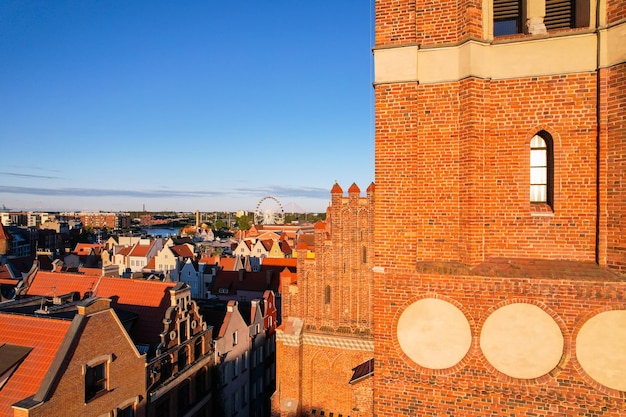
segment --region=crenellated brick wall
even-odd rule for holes
[[[373,358],[373,311],[372,306],[373,274],[372,269],[374,184],[370,185],[363,196],[355,183],[347,191],[347,196],[339,185],[335,184],[331,191],[331,204],[327,210],[326,221],[317,223],[314,230],[314,258],[307,258],[305,248],[298,249],[298,283],[283,286],[284,321],[277,331],[277,392],[273,398],[273,415],[279,416],[322,415],[339,415],[355,417],[372,415],[373,399],[371,376],[349,385],[354,368]]]

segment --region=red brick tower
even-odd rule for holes
[[[617,0],[583,1],[530,0],[514,1],[470,0],[461,1],[377,0],[376,5],[375,87],[376,107],[376,175],[374,289],[375,356],[374,409],[375,416],[424,415],[546,415],[623,415],[626,410],[626,283],[626,220],[626,41],[626,2]]]
[[[276,415],[292,416],[299,415],[372,416],[372,395],[371,360],[373,356],[373,310],[372,305],[373,277],[372,268],[374,184],[367,188],[367,197],[361,197],[359,188],[354,184],[349,188],[347,198],[339,185],[335,184],[331,191],[331,204],[328,208],[326,221],[317,223],[314,232],[314,256],[307,256],[307,247],[298,247],[298,280],[296,284],[283,289],[283,324],[277,329],[277,389],[273,404]]]

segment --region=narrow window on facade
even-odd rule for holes
[[[116,416],[119,417],[134,417],[135,415],[133,405],[130,405],[126,407],[118,410]]]
[[[232,335],[232,342],[233,346],[237,345],[238,343],[238,331],[234,331]]]
[[[92,366],[86,366],[85,371],[85,402],[104,392],[107,390],[107,362],[102,362]]]
[[[195,341],[194,346],[194,360],[196,360],[196,361],[202,356],[203,352],[203,339],[204,338],[200,337]]]
[[[331,293],[331,289],[329,285],[328,284],[325,288],[325,304],[330,304]]]
[[[240,400],[241,402],[240,396],[240,392],[238,391],[236,391],[233,396],[233,412],[234,412],[238,411],[241,407],[241,405]]]
[[[228,379],[227,376],[229,373],[231,364],[228,362],[227,361],[224,365],[223,370],[222,368],[223,371],[220,376],[221,378],[221,382],[222,386],[226,385],[228,383]]]
[[[185,347],[181,349],[180,349],[178,353],[178,368],[179,372],[184,368],[186,367],[188,363],[188,359],[187,348]]]
[[[195,382],[196,396],[196,400],[200,400],[203,395],[207,393],[206,385],[207,387],[206,380],[206,372],[204,368],[203,368],[198,371]]]
[[[248,386],[247,385],[243,385],[241,388],[241,395],[242,407],[246,405],[248,401],[248,394],[247,390]]]
[[[178,393],[178,405],[177,403],[179,414],[182,414],[187,411],[190,403],[189,397],[190,395],[190,389],[189,384],[190,383],[186,382],[179,388]]]
[[[178,323],[179,330],[179,334],[180,342],[184,342],[188,339],[187,326],[187,321],[185,320]]]
[[[367,249],[368,248],[364,247],[362,249],[362,263],[365,264],[367,263]]]
[[[167,356],[169,357],[163,359],[161,365],[161,381],[164,381],[171,376],[172,372],[172,361],[171,357]]]
[[[545,132],[540,132],[531,139],[530,146],[530,203],[544,203],[553,208],[553,168],[552,141],[550,135]]]
[[[156,405],[155,410],[155,416],[158,417],[166,417],[170,415],[169,411],[169,398],[166,397],[166,398]]]
[[[494,36],[500,36],[523,33],[523,2],[520,0],[494,0],[493,4]]]

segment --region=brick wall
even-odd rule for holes
[[[376,86],[377,214],[380,218],[376,228],[380,266],[404,264],[408,269],[416,261],[434,259],[463,262],[474,265],[489,257],[523,257],[588,260],[595,260],[596,218],[596,75],[587,73],[493,81],[469,78],[459,82],[424,85],[409,83]],[[533,135],[543,129],[554,138],[554,216],[533,216],[529,201],[529,142]]]
[[[622,282],[594,282],[563,279],[525,279],[425,274],[400,274],[394,271],[393,276],[394,286],[388,285],[389,281],[376,280],[376,295],[380,308],[375,309],[376,337],[375,416],[431,416],[454,415],[489,416],[498,415],[531,416],[619,416],[626,412],[623,393],[603,387],[587,375],[576,359],[575,336],[589,317],[600,312],[626,308],[626,284]],[[552,373],[540,378],[527,380],[511,378],[497,371],[488,363],[480,349],[479,340],[480,330],[485,320],[494,309],[512,302],[536,304],[552,315],[564,334],[565,344],[561,363]],[[398,346],[395,331],[398,318],[404,308],[422,297],[435,297],[456,303],[470,322],[473,340],[468,354],[457,366],[443,370],[425,369],[409,359]]]
[[[277,345],[277,372],[279,376],[276,393],[273,399],[273,415],[289,417],[301,415],[317,415],[323,410],[327,416],[332,412],[336,416],[340,414],[346,417],[369,416],[373,415],[373,379],[369,377],[354,384],[349,384],[353,368],[373,357],[371,351],[338,348],[306,344],[295,346],[288,345],[279,341]],[[292,412],[286,410],[286,403],[295,399]]]
[[[618,21],[626,18],[626,8],[624,8],[623,0],[607,0],[607,19],[608,23],[614,23]]]
[[[606,123],[606,130],[601,130],[601,135],[606,138],[606,164],[606,199],[607,205],[602,207],[610,220],[606,223],[607,229],[607,264],[611,267],[626,274],[626,198],[626,184],[624,180],[624,175],[626,171],[626,64],[622,64],[601,71],[599,79],[607,81],[603,85],[602,95],[603,103],[606,107],[606,115],[603,119]]]
[[[303,414],[309,413],[315,408],[320,415],[320,410],[324,410],[327,417],[331,411],[336,416],[340,414],[351,417],[371,415],[373,400],[370,391],[369,398],[357,395],[362,386],[360,382],[355,385],[348,384],[352,375],[353,368],[372,357],[372,352],[332,348],[320,346],[304,345],[303,350],[302,375],[302,408]],[[353,411],[356,407],[360,411]]]
[[[622,228],[625,212],[623,176],[626,169],[625,65],[621,64],[597,71],[543,71],[541,76],[503,76],[499,79],[468,77],[434,83],[401,81],[375,84],[376,127],[376,197],[374,213],[375,252],[374,319],[375,346],[374,416],[453,415],[494,416],[624,415],[624,392],[606,386],[589,376],[577,358],[576,337],[589,319],[609,310],[625,310],[626,284],[605,265],[622,272],[626,266],[626,240]],[[540,377],[525,379],[505,375],[487,360],[480,344],[480,333],[487,318],[504,306],[515,303],[537,306],[557,323],[564,345],[560,363]],[[416,43],[423,47],[447,45],[475,36],[482,37],[482,2],[381,1],[376,2],[376,49]],[[408,306],[420,298],[446,300],[458,307],[471,325],[471,347],[457,365],[444,369],[430,369],[416,364],[401,347],[397,333],[399,319]],[[530,204],[530,139],[541,130],[549,133],[554,143],[554,201],[540,213]],[[607,2],[607,21],[614,23],[626,16],[624,2]],[[623,370],[624,361],[616,357],[605,367]],[[531,41],[531,35],[517,36],[501,43]],[[533,42],[528,49],[543,47],[541,42]],[[382,68],[389,68],[392,61],[381,61]],[[417,58],[427,60],[429,55],[423,53]],[[408,57],[406,50],[397,56]]]
[[[101,415],[114,409],[130,399],[140,397],[142,400],[136,413],[137,417],[145,415],[145,402],[146,384],[145,359],[137,355],[130,341],[121,327],[118,320],[114,319],[112,310],[108,310],[89,316],[80,336],[80,343],[72,347],[66,359],[67,364],[50,400],[31,410],[30,416],[70,415],[74,416],[85,415]],[[107,377],[109,382],[108,392],[85,403],[85,378],[82,372],[82,367],[90,361],[102,355],[113,355],[113,361],[109,364]]]
[[[450,1],[423,0],[415,1],[376,1],[376,45],[383,45],[415,43],[416,42],[425,47],[436,44],[460,42],[471,37],[478,38],[482,37],[482,2],[478,0]]]

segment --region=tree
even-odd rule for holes
[[[219,218],[214,224],[214,229],[221,230],[228,228],[228,226],[223,220],[219,220]]]
[[[253,221],[250,214],[246,214],[248,215],[243,215],[239,217],[237,217],[236,227],[237,227],[241,230],[249,230],[253,222]]]

